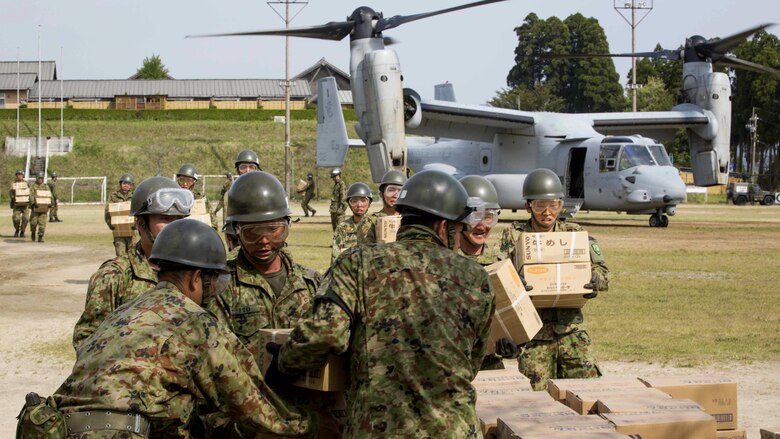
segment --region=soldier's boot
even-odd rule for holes
[[[316,215],[316,210],[312,209],[311,210],[312,214],[311,215],[312,217]]]
[[[23,230],[19,232],[19,236],[20,238],[24,238],[25,236],[25,234]]]
[[[15,229],[14,237],[16,238],[19,237],[19,229]]]
[[[31,228],[30,232],[31,236],[31,241],[35,242],[36,232],[35,234],[36,229],[35,228]]]
[[[43,235],[41,234],[38,235],[38,241],[36,242],[42,243],[44,242],[43,237]]]

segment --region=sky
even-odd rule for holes
[[[260,0],[195,1],[191,0],[142,0],[120,1],[92,0],[0,0],[3,23],[0,27],[0,60],[15,61],[18,53],[21,60],[38,60],[38,32],[40,30],[40,59],[57,61],[58,76],[64,79],[122,79],[133,75],[147,56],[158,54],[173,77],[179,79],[262,79],[285,78],[284,37],[244,37],[185,39],[186,35],[278,29],[284,28],[284,5]],[[605,31],[612,52],[631,52],[631,26],[614,8],[625,4],[622,0],[509,0],[503,2],[415,21],[384,32],[400,42],[390,47],[398,53],[406,86],[415,89],[424,98],[432,98],[434,84],[453,82],[457,101],[470,104],[484,104],[506,85],[506,77],[513,64],[517,40],[514,30],[531,11],[544,19],[554,15],[562,19],[577,12],[597,19]],[[652,6],[652,10],[637,10],[637,20],[646,15],[636,29],[636,51],[651,51],[658,42],[665,48],[674,49],[684,43],[686,37],[699,33],[707,38],[728,36],[761,23],[780,22],[780,7],[775,0],[645,0],[645,7]],[[408,1],[401,0],[310,0],[290,5],[291,27],[311,26],[345,19],[358,6],[368,6],[389,16],[414,14],[451,7],[469,1],[447,0]],[[344,71],[350,66],[348,37],[340,42],[290,38],[290,77],[300,73],[323,57]],[[624,84],[630,67],[630,58],[614,61]],[[631,10],[620,10],[630,23]],[[780,25],[768,30],[780,36]]]

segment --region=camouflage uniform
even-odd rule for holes
[[[193,193],[194,200],[198,200],[203,199],[205,203],[206,212],[207,212],[210,218],[212,228],[218,231],[218,228],[216,220],[216,216],[212,209],[208,198],[203,195],[200,191],[196,189],[196,184],[192,184],[194,185],[188,189]]]
[[[142,414],[151,424],[149,437],[192,438],[197,405],[199,414],[222,426],[233,422],[245,433],[251,435],[270,431],[278,434],[299,435],[306,433],[310,425],[309,418],[288,408],[264,382],[257,365],[233,334],[210,314],[184,295],[171,283],[161,282],[158,286],[117,309],[78,350],[77,359],[71,374],[53,396],[60,410],[66,415],[78,412],[103,410],[122,413]],[[77,438],[141,437],[131,433],[114,430],[98,430],[70,435]]]
[[[28,210],[30,203],[18,204],[14,203],[15,197],[15,191],[12,186],[9,190],[9,194],[10,206],[13,211],[12,216],[12,220],[15,231],[19,232],[23,236],[28,224],[29,218],[29,212]]]
[[[397,242],[378,245],[356,246],[341,255],[326,276],[317,297],[313,318],[302,321],[279,353],[279,369],[287,373],[313,369],[322,365],[329,353],[348,355],[351,381],[347,396],[347,422],[345,437],[354,438],[386,437],[453,438],[481,437],[478,418],[475,411],[476,393],[471,384],[483,360],[495,303],[486,272],[477,264],[450,251],[430,229],[414,225],[400,227]]]
[[[380,211],[365,215],[358,226],[357,235],[356,234],[358,244],[371,244],[376,243],[376,223],[379,218],[387,216],[383,209]]]
[[[312,217],[316,212],[309,204],[314,197],[315,188],[315,184],[313,179],[309,179],[303,191],[304,195],[301,205],[305,216],[309,216],[309,211],[311,211]]]
[[[339,222],[342,221],[347,207],[346,192],[346,185],[343,179],[339,179],[339,181],[334,183],[331,199],[331,203],[329,211],[331,215],[331,221],[334,232]]]
[[[232,178],[227,178],[223,184],[222,188],[220,192],[219,202],[214,210],[215,217],[217,213],[224,208],[225,204],[225,196],[229,190],[232,185]],[[224,215],[223,219],[224,220]]]
[[[121,190],[117,190],[109,195],[108,203],[105,207],[104,218],[107,225],[110,229],[113,229],[109,212],[109,204],[114,203],[128,202],[131,201],[133,191],[131,190],[123,194]],[[113,237],[113,244],[115,248],[115,253],[117,257],[125,255],[131,251],[133,237]]]
[[[289,254],[283,250],[279,253],[287,276],[282,292],[277,296],[268,281],[252,265],[243,255],[243,250],[239,250],[235,256],[228,259],[228,265],[231,271],[231,287],[216,299],[209,302],[206,307],[224,323],[228,325],[261,365],[265,354],[265,343],[258,333],[259,328],[291,328],[302,318],[311,315],[312,300],[321,279],[318,273],[293,262]]]
[[[47,184],[49,189],[51,193],[51,206],[49,210],[49,215],[48,217],[50,222],[59,222],[58,213],[58,200],[57,183],[52,177]]]
[[[35,212],[35,208],[31,208],[29,221],[31,234],[31,239],[35,239],[36,229],[37,227],[37,235],[40,241],[43,238],[48,220],[48,212]],[[36,198],[37,191],[41,190],[44,191],[48,191],[48,187],[45,183],[37,184],[38,183],[31,185],[30,192],[30,198],[31,206],[35,205],[37,201]]]
[[[355,224],[355,215],[345,219],[339,223],[334,233],[332,243],[332,249],[331,264],[343,252],[348,249],[357,244],[357,239],[358,227],[362,220]]]
[[[543,322],[543,327],[533,340],[525,345],[518,359],[519,371],[529,377],[535,390],[545,389],[549,379],[558,378],[591,378],[602,376],[592,352],[591,341],[583,322],[583,315],[581,309],[550,308],[538,310]],[[521,232],[532,231],[531,219],[525,222],[513,222],[511,226],[505,229],[499,244],[502,259],[507,258],[514,260],[515,244]],[[607,291],[609,282],[609,273],[600,248],[595,238],[589,234],[592,270],[598,277],[598,291]],[[583,231],[582,227],[575,223],[556,221],[551,232],[560,232]],[[519,273],[522,267],[516,267]]]
[[[157,276],[142,251],[140,241],[126,255],[104,262],[101,266],[92,276],[88,286],[84,310],[74,329],[73,340],[73,346],[77,351],[84,340],[88,338],[112,312],[122,304],[130,301],[142,293],[154,287],[157,282]]]

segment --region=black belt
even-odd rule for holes
[[[63,414],[70,434],[74,434],[98,430],[112,430],[133,432],[148,438],[150,427],[149,420],[141,414],[133,413],[116,412],[104,410],[95,410],[91,411],[80,411]]]

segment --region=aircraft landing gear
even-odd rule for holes
[[[649,221],[649,226],[652,227],[664,227],[662,228],[668,227],[669,223],[669,219],[667,215],[662,214],[660,211],[650,216]]]

